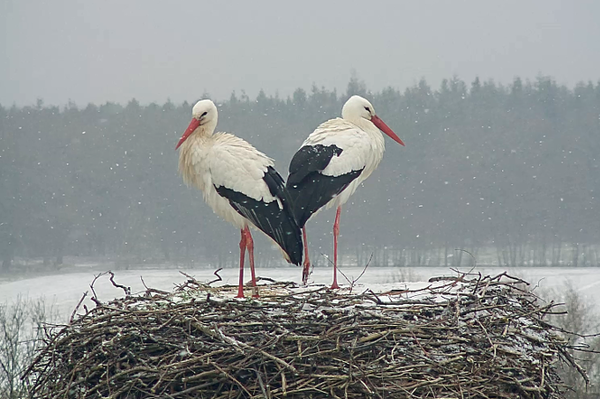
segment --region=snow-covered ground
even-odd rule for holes
[[[97,272],[90,271],[30,278],[13,281],[0,281],[0,304],[13,302],[19,295],[32,299],[43,297],[49,302],[53,302],[63,317],[69,316],[85,291],[89,291],[88,298],[92,294],[89,286]],[[568,282],[588,300],[600,303],[600,268],[545,268],[508,269],[502,268],[477,268],[473,271],[493,275],[507,271],[510,275],[523,278],[541,291],[551,290],[562,291]],[[441,267],[415,268],[407,269],[383,267],[369,267],[358,282],[362,288],[367,287],[376,290],[383,284],[395,283],[399,288],[407,284],[402,281],[427,281],[430,277],[456,275],[452,270]],[[115,270],[115,281],[120,284],[131,287],[132,293],[145,291],[141,276],[148,287],[165,290],[170,290],[187,279],[177,269],[158,270]],[[288,267],[277,269],[257,269],[257,276],[270,278],[280,281],[291,281],[300,282],[301,269]],[[109,276],[103,276],[93,285],[100,301],[106,301],[123,295],[123,290],[113,287],[109,280]],[[328,268],[316,268],[311,276],[312,283],[330,284],[332,270]],[[194,269],[180,270],[195,277],[198,281],[207,282],[214,279],[213,270]],[[225,284],[237,284],[238,269],[232,268],[223,270],[219,273]],[[347,267],[341,269],[350,280],[356,279],[364,268]],[[84,303],[90,308],[95,305],[87,298]],[[339,279],[340,284],[349,284],[340,274]],[[249,279],[249,269],[245,269],[245,280]]]

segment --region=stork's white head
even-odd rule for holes
[[[203,124],[207,123],[214,119],[218,119],[218,113],[217,108],[213,101],[209,99],[205,99],[197,102],[192,109],[192,116]]]
[[[374,109],[372,105],[369,101],[362,97],[357,95],[353,95],[353,96],[349,98],[342,108],[342,117],[347,120],[352,121],[362,118],[366,119],[370,121],[372,117],[375,113]]]
[[[353,95],[344,105],[342,109],[342,118],[360,126],[366,121],[370,122],[390,137],[395,141],[404,146],[404,144],[400,138],[376,115],[374,108],[370,102],[361,96]]]
[[[203,130],[209,134],[212,134],[216,126],[218,119],[218,113],[216,105],[210,99],[205,99],[197,102],[192,109],[192,119],[188,127],[180,139],[176,147],[176,149],[193,133],[200,127],[203,127]]]

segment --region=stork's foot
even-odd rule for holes
[[[336,283],[338,282],[334,282],[331,287],[330,289],[338,289],[341,287]]]
[[[303,264],[302,280],[302,284],[306,286],[307,284],[308,286],[308,280],[310,273],[310,264],[311,263],[307,262]]]

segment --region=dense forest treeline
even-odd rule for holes
[[[288,99],[259,93],[256,99],[234,94],[219,104],[219,131],[229,131],[244,138],[276,160],[276,168],[286,178],[288,162],[307,135],[322,121],[340,115],[343,102],[354,93],[370,99],[379,115],[407,143],[404,148],[389,140],[382,164],[344,208],[341,223],[342,261],[364,263],[372,252],[378,264],[446,264],[460,256],[453,249],[464,248],[475,254],[493,254],[495,264],[510,265],[557,263],[600,264],[600,255],[594,251],[600,241],[600,83],[581,83],[572,88],[559,85],[550,77],[539,77],[533,81],[516,80],[508,86],[477,80],[467,83],[457,78],[447,79],[435,90],[424,80],[402,92],[392,88],[373,93],[354,77],[343,94],[314,86],[310,92],[298,88]],[[62,263],[64,255],[105,257],[121,263],[142,262],[198,263],[227,265],[237,263],[237,231],[227,223],[219,220],[203,202],[197,190],[185,187],[178,175],[175,144],[189,122],[193,103],[140,105],[135,99],[126,104],[45,106],[41,100],[33,107],[0,106],[0,254],[5,270],[17,259],[41,258],[50,263]],[[308,223],[308,233],[314,260],[324,265],[331,250],[332,211],[323,212]],[[285,264],[267,241],[257,237],[257,254],[264,266]],[[565,248],[571,248],[565,261]]]

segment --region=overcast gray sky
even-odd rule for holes
[[[571,86],[581,80],[599,81],[600,75],[600,1],[589,0],[489,1],[311,1],[240,1],[60,0],[0,0],[0,105],[30,105],[39,97],[47,103],[61,105],[71,100],[80,105],[110,101],[125,102],[136,97],[141,103],[195,100],[206,90],[214,99],[227,99],[232,92],[244,90],[253,98],[261,88],[268,94],[290,95],[298,86],[309,90],[312,84],[344,90],[353,70],[374,91],[389,86],[402,89],[415,83],[422,77],[436,87],[442,79],[456,75],[469,82],[475,77],[508,83],[516,76],[535,78],[538,74],[551,75],[559,82]]]

